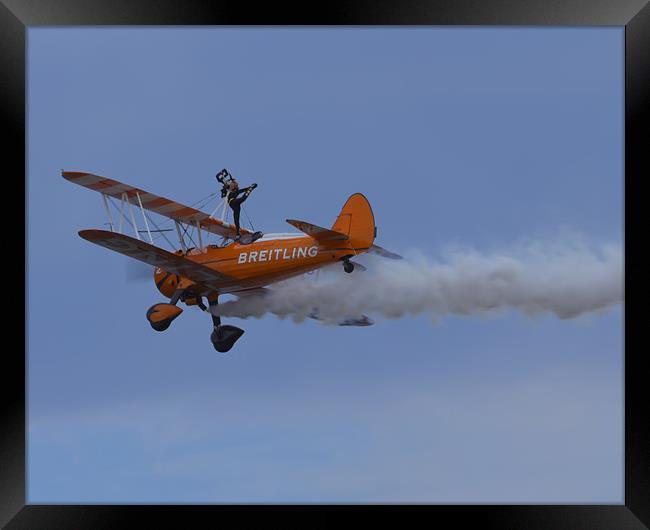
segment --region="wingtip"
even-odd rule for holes
[[[88,173],[81,172],[75,171],[68,171],[61,169],[61,176],[65,179],[69,181],[74,181],[74,180],[83,176],[88,175]]]
[[[90,241],[93,241],[98,239],[102,239],[105,235],[114,233],[109,231],[96,229],[85,229],[78,231],[78,235],[83,239]]]
[[[90,229],[85,229],[78,231],[78,235],[83,239],[88,240],[92,237],[93,233],[97,231],[96,230]]]

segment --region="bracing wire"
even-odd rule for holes
[[[171,248],[175,248],[174,244],[168,238],[147,212],[145,212],[145,215],[150,222],[152,223],[154,227],[158,232],[155,236],[151,237],[156,240],[162,237],[167,241]],[[137,230],[137,227],[133,226],[131,220],[116,206],[111,197],[108,197],[108,202],[118,214],[118,220],[120,215],[134,231]]]
[[[123,211],[121,212],[116,205],[112,202],[112,197],[108,196],[107,195],[108,203],[111,204],[118,214],[132,227],[135,232],[136,228],[136,227],[133,226],[133,224],[128,218]]]
[[[183,229],[183,236],[187,235],[190,240],[196,249],[197,247],[197,245],[192,238],[190,234],[191,233],[188,233],[189,226],[188,225],[184,225],[181,223],[179,223]]]
[[[162,236],[167,242],[173,250],[175,246],[167,237],[150,216],[145,212],[145,215],[147,218],[154,226],[159,233],[154,239],[157,239]]]
[[[251,220],[246,211],[242,203],[242,209],[244,212],[253,232],[255,231],[254,227]]]
[[[154,226],[158,232],[156,235],[152,236],[155,241],[163,237],[171,247],[174,248],[173,244],[167,237],[161,227],[169,226],[174,219],[168,218],[158,225],[154,222],[150,215],[145,213],[146,217]],[[213,192],[192,203],[190,207],[201,210],[217,195],[217,192]],[[133,230],[137,229],[126,215],[125,212],[121,212],[109,196],[109,202],[118,214],[118,218],[121,216]],[[188,233],[189,226],[180,225],[183,226],[183,235],[187,235],[191,242],[196,248],[196,244],[192,237],[194,227],[192,224],[192,232]],[[255,231],[253,222],[242,204],[242,209],[252,230]],[[229,223],[229,218],[230,208],[226,207],[225,210],[223,220],[225,223]],[[214,234],[208,231],[208,238]]]
[[[190,205],[190,207],[197,209],[201,209],[202,208],[209,203],[212,198],[217,194],[217,192],[213,192],[207,196],[202,198]],[[174,220],[173,219],[168,219],[160,226],[164,226],[172,222]]]

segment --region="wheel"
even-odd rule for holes
[[[233,347],[235,343],[243,334],[244,330],[235,326],[227,325],[222,325],[220,326],[215,326],[211,334],[210,339],[216,351],[223,353],[228,352]]]
[[[171,324],[171,320],[167,319],[159,322],[150,322],[151,327],[156,331],[162,332],[169,328]]]
[[[350,273],[353,272],[354,268],[354,264],[348,261],[345,261],[343,265],[344,270],[346,273]]]
[[[165,303],[160,303],[154,305],[149,308],[146,314],[146,317],[152,328],[156,331],[162,332],[169,328],[171,322],[181,314],[183,310],[174,305]]]

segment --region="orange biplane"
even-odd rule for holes
[[[365,252],[371,252],[397,260],[399,256],[373,244],[376,234],[373,212],[367,199],[358,192],[348,198],[331,229],[324,228],[302,221],[287,219],[288,223],[299,229],[302,233],[263,234],[241,228],[241,238],[235,242],[236,227],[226,222],[227,204],[222,200],[223,215],[220,219],[211,215],[120,182],[89,173],[62,171],[62,176],[69,181],[101,193],[111,230],[82,230],[78,234],[86,240],[140,261],[154,267],[153,276],[157,288],[170,301],[153,305],[145,314],[153,330],[164,331],[183,310],[177,305],[179,301],[189,306],[195,305],[212,315],[213,329],[210,339],[215,349],[220,352],[228,352],[245,331],[235,326],[222,325],[220,317],[211,311],[218,303],[219,295],[228,293],[236,296],[265,295],[264,286],[312,271],[335,262],[341,262],[346,273],[351,273],[355,267],[352,257]],[[175,248],[163,232],[174,230],[160,230],[146,211],[155,213],[173,220],[181,248],[172,252],[154,245],[153,233],[162,236]],[[365,315],[357,319],[348,319],[338,324],[365,326],[373,323]],[[133,210],[140,209],[145,229],[139,230]],[[210,233],[222,237],[221,244],[205,244]],[[135,237],[122,234],[124,220],[132,227]],[[109,204],[118,215],[118,222],[114,222]],[[148,236],[149,242],[144,241],[142,234]],[[203,296],[208,300],[208,307],[203,302]],[[191,236],[196,233],[196,243]]]

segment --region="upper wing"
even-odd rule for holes
[[[303,221],[288,219],[286,221],[308,235],[319,241],[338,240],[346,240],[350,238],[345,234],[324,228]]]
[[[82,238],[99,245],[156,267],[162,268],[168,272],[186,277],[193,281],[217,291],[236,281],[235,279],[181,256],[172,253],[140,240],[115,232],[100,230],[83,230],[78,233]]]
[[[213,218],[203,212],[123,183],[103,177],[88,173],[63,171],[62,176],[69,181],[120,200],[125,193],[129,202],[137,207],[141,206],[138,197],[143,208],[183,223],[198,222],[201,228],[224,237],[234,238],[236,234],[236,229],[234,225],[225,223]],[[248,230],[242,227],[239,231],[243,234],[253,234]]]

